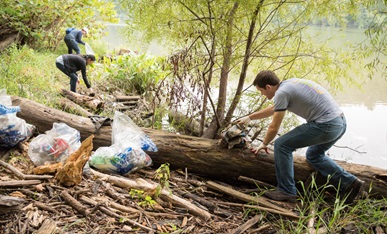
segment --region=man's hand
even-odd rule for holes
[[[250,149],[252,153],[257,154],[259,151],[264,150],[265,150],[266,153],[269,154],[267,147],[268,146],[263,143],[263,142],[257,147],[253,147]]]
[[[244,124],[242,125],[247,124],[251,121],[251,120],[249,116],[244,116],[246,117],[243,117],[235,121],[236,124]]]

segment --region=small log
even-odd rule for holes
[[[210,188],[224,193],[234,197],[242,201],[249,202],[253,202],[259,205],[264,206],[271,209],[271,212],[267,208],[266,210],[270,212],[273,213],[281,214],[286,216],[295,218],[299,218],[297,215],[290,211],[281,207],[277,206],[273,204],[269,201],[262,197],[254,197],[240,192],[233,189],[216,183],[211,181],[208,181],[206,186]]]
[[[130,96],[118,95],[115,97],[117,102],[133,101],[136,101],[140,99],[140,96]]]
[[[59,212],[55,209],[43,203],[38,201],[34,201],[34,205],[39,208],[43,210],[49,211],[54,213],[58,213]]]
[[[94,115],[94,113],[92,113],[86,110],[79,105],[72,101],[66,98],[61,98],[60,101],[60,106],[67,112],[77,114],[81,116],[86,117]]]
[[[8,169],[13,173],[19,178],[26,180],[34,180],[38,179],[38,180],[42,179],[42,180],[46,179],[50,179],[54,177],[53,176],[47,175],[26,175],[21,172],[17,169],[11,165],[1,160],[0,161],[0,165]]]
[[[189,198],[200,203],[208,208],[212,211],[216,210],[218,207],[212,202],[210,202],[203,198],[191,193],[187,192],[180,191],[179,194],[183,196],[184,197]]]
[[[77,211],[85,216],[86,216],[90,213],[85,206],[84,206],[74,198],[68,193],[64,190],[63,190],[60,195],[65,201]]]
[[[117,107],[117,110],[122,112],[125,111],[131,110],[135,109],[135,106],[123,106],[121,107]]]
[[[36,185],[42,183],[42,181],[38,180],[11,180],[9,181],[0,181],[0,187],[16,187],[29,186]]]
[[[89,96],[83,95],[70,91],[71,90],[62,89],[61,91],[62,95],[81,106],[85,106],[93,110],[97,110],[103,108],[104,104],[102,101]]]
[[[139,103],[136,101],[124,101],[126,102],[121,102],[121,104],[123,104],[125,106],[135,106]]]
[[[0,195],[0,206],[5,206],[10,207],[19,205],[27,200],[24,199],[19,197]]]
[[[246,222],[242,225],[235,229],[230,232],[230,234],[239,234],[243,233],[248,229],[254,225],[262,219],[262,215],[257,215],[255,216]]]

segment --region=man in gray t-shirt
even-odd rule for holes
[[[329,182],[339,189],[341,195],[346,198],[346,202],[351,203],[359,193],[360,189],[364,182],[358,179],[353,175],[346,171],[330,158],[326,155],[326,151],[330,149],[342,136],[346,130],[346,121],[342,111],[329,92],[315,82],[309,80],[294,78],[281,82],[274,72],[266,70],[260,72],[254,80],[253,85],[265,96],[270,100],[274,99],[274,105],[253,113],[237,120],[236,123],[245,124],[253,120],[274,116],[262,143],[257,147],[250,150],[256,155],[261,149],[267,149],[267,145],[275,138],[281,125],[287,110],[305,119],[307,122],[297,127],[276,139],[274,143],[274,152],[276,175],[278,185],[276,191],[267,191],[264,195],[274,200],[295,202],[297,197],[297,192],[294,179],[293,152],[297,149],[307,147],[306,156],[308,161],[322,176],[331,178]]]

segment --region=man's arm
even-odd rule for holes
[[[270,116],[274,114],[274,106],[271,106],[264,109],[253,113],[247,116],[242,117],[242,118],[238,119],[233,123],[237,124],[247,124],[252,120],[260,119],[269,117]]]
[[[278,132],[285,115],[285,111],[278,111],[273,113],[273,119],[269,126],[266,134],[263,141],[263,144],[267,145],[274,139]]]
[[[84,45],[85,45],[85,42],[82,41],[82,37],[83,35],[82,31],[79,31],[76,36],[76,41],[81,44]]]
[[[253,120],[266,118],[272,116],[274,113],[274,106],[270,106],[264,109],[253,113],[249,115],[250,119]]]

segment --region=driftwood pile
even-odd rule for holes
[[[92,140],[95,136],[91,135],[82,141],[81,149],[71,155],[64,165],[60,163],[35,167],[27,154],[29,141],[21,143],[16,147],[7,151],[0,151],[0,233],[169,233],[246,233],[251,232],[272,233],[272,225],[267,223],[267,216],[282,217],[291,221],[299,219],[298,215],[292,211],[294,204],[274,203],[258,195],[263,193],[256,185],[271,187],[270,185],[249,178],[241,177],[245,183],[237,187],[213,180],[206,180],[182,170],[170,171],[170,177],[166,182],[160,179],[163,172],[148,167],[127,176],[108,175],[84,166],[93,148]],[[62,90],[63,99],[61,101],[63,108],[81,116],[94,116],[94,111],[102,107],[103,103],[94,98]],[[115,101],[127,103],[130,107],[139,99],[118,96]],[[54,112],[48,110],[49,115],[55,116]],[[40,120],[47,119],[41,115]]]
[[[0,174],[2,179],[0,183],[0,233],[161,233],[271,233],[273,224],[265,223],[267,216],[282,217],[291,221],[298,221],[298,215],[293,212],[294,205],[283,203],[273,203],[260,196],[249,194],[259,194],[263,192],[255,185],[246,183],[242,186],[236,187],[216,181],[207,181],[199,177],[180,171],[172,171],[168,186],[163,186],[157,178],[158,172],[149,168],[141,170],[126,177],[115,175],[107,175],[89,168],[84,170],[80,183],[74,186],[61,186],[57,175],[42,175],[28,174],[36,169],[29,160],[26,150],[29,143],[23,143],[24,149],[16,148],[3,153],[0,162]],[[247,177],[242,180],[249,181]],[[255,184],[259,182],[252,180]]]

